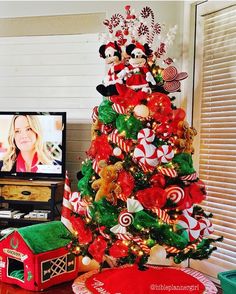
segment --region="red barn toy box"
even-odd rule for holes
[[[0,241],[0,281],[12,284],[16,284],[25,289],[33,291],[41,291],[53,285],[61,283],[76,278],[78,271],[78,259],[66,249],[66,245],[71,241],[72,235],[60,221],[54,221],[46,223],[34,225],[17,229],[5,236]]]

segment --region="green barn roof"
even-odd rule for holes
[[[26,243],[31,249],[35,254],[37,254],[57,249],[66,246],[72,239],[72,235],[64,225],[61,221],[52,221],[45,223],[37,224],[17,229],[16,231],[20,234]]]

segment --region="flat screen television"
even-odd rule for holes
[[[66,112],[4,112],[0,112],[0,177],[16,177],[28,179],[62,179],[65,175],[65,152]]]

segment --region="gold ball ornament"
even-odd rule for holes
[[[147,118],[149,115],[149,108],[145,105],[142,104],[140,105],[135,106],[133,112],[134,110],[134,115],[138,118]]]

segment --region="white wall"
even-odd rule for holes
[[[184,1],[116,1],[101,1],[96,1],[18,1],[0,2],[0,18],[7,18],[29,16],[63,15],[66,14],[79,14],[101,12],[105,12],[108,18],[115,13],[120,13],[124,14],[124,9],[125,5],[130,5],[138,12],[143,6],[150,6],[154,11],[156,18],[161,24],[165,23],[169,27],[177,25],[179,29],[175,40],[174,48],[171,53],[177,58],[181,60],[182,50],[182,42],[183,22],[184,18],[183,14],[184,10]]]

